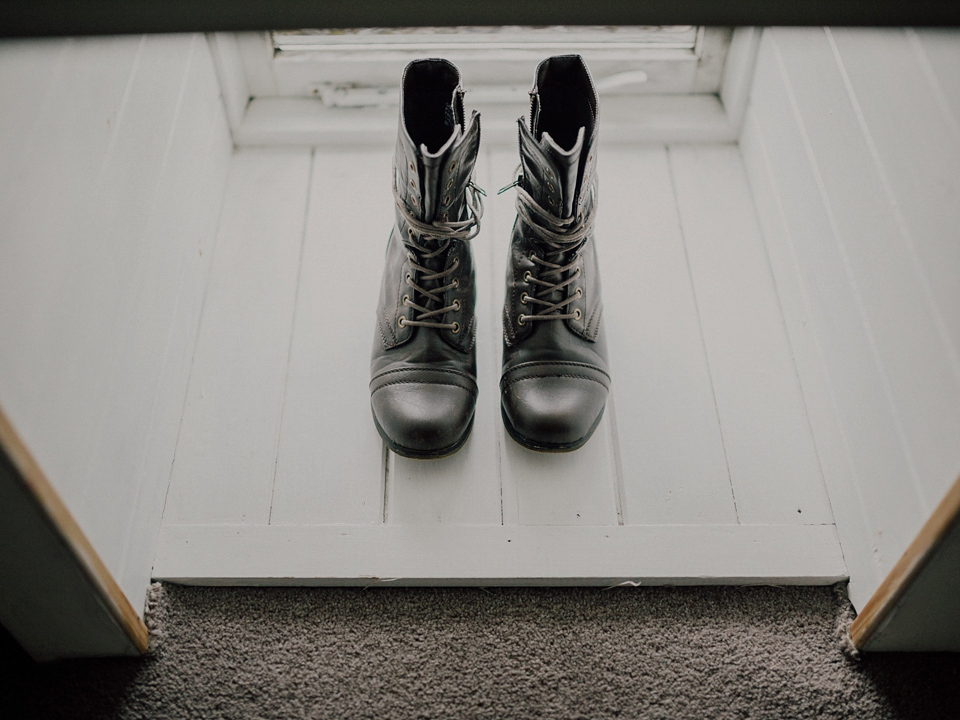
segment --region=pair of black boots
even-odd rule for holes
[[[466,119],[459,70],[449,61],[433,59],[410,62],[403,75],[394,174],[396,222],[388,242],[371,367],[371,402],[376,427],[391,450],[407,457],[436,458],[454,453],[465,441],[472,425],[478,389],[476,363],[475,273],[470,243],[479,230],[483,202],[472,180],[480,139],[480,118],[476,110]],[[592,79],[580,55],[550,57],[538,66],[531,96],[530,125],[519,119],[521,169],[517,184],[517,217],[512,232],[503,316],[503,363],[500,383],[502,417],[509,434],[523,446],[540,451],[574,451],[587,441],[602,417],[610,383],[601,321],[602,305],[593,230],[597,202],[596,149],[598,100]]]

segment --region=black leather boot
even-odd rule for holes
[[[568,451],[582,447],[600,423],[610,384],[602,319],[602,302],[593,228],[597,201],[596,152],[598,98],[588,69],[579,55],[549,57],[539,65],[531,94],[530,129],[519,119],[521,170],[517,185],[517,212],[508,261],[503,319],[504,333],[503,364],[500,384],[502,417],[509,434],[522,445],[535,450]]]
[[[399,131],[395,154],[394,183],[396,222],[388,241],[371,365],[371,405],[377,429],[391,450],[407,457],[434,458],[451,454],[465,442],[472,424],[477,395],[475,337],[475,276],[470,241],[477,233],[483,206],[471,179],[478,152],[480,129],[478,112],[465,121],[459,70],[447,60],[416,60],[406,67],[402,80]]]

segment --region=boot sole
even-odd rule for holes
[[[470,434],[474,420],[475,414],[470,420],[462,436],[452,445],[442,448],[431,450],[420,450],[408,448],[398,445],[387,436],[374,414],[373,418],[377,431],[389,449],[396,454],[406,458],[426,460],[433,459],[440,459],[454,454],[463,446]]]
[[[549,443],[533,440],[524,436],[514,428],[508,418],[501,404],[501,416],[505,427],[512,439],[525,448],[539,452],[558,453],[572,452],[582,447],[594,433],[602,418],[605,410],[605,405],[596,420],[586,434],[581,438],[569,443]]]

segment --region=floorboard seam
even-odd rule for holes
[[[316,152],[315,148],[311,148],[307,181],[306,186],[302,228],[297,273],[297,278],[290,324],[290,329],[284,374],[280,416],[277,428],[274,456],[273,473],[270,492],[270,503],[267,524],[271,524],[280,448],[287,397],[288,380],[296,325],[297,312],[302,281],[304,251],[308,229],[308,223],[311,207],[312,187],[315,170]]]
[[[666,145],[665,150],[668,160],[667,164],[681,238],[687,273],[693,297],[702,349],[707,367],[711,393],[717,425],[723,451],[727,476],[731,497],[734,507],[737,524],[741,523],[735,490],[732,478],[724,433],[717,401],[712,369],[703,331],[703,323],[700,311],[700,304],[692,272],[677,187],[670,146]]]

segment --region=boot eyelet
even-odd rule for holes
[[[574,315],[576,320],[580,320],[582,317],[582,313],[580,309],[576,309]]]
[[[398,317],[398,326],[402,328],[406,326],[406,316],[402,315]]]
[[[451,283],[455,289],[459,289],[460,285],[459,279],[455,278],[454,278]]]
[[[529,259],[533,261],[535,261],[539,259],[534,251],[530,251],[529,255]]]
[[[455,170],[455,169],[457,165],[457,160],[456,162],[455,160],[450,163],[449,170],[451,171]]]
[[[405,276],[405,281],[409,284],[413,283],[412,282],[412,277],[410,273],[407,273]]]
[[[555,186],[552,183],[548,182],[547,184],[548,188],[551,192],[555,190]]]
[[[529,283],[531,279],[532,276],[530,271],[525,271],[523,277],[524,282]]]
[[[519,314],[517,318],[517,324],[521,326],[525,325],[525,317],[527,317],[523,314]]]
[[[583,292],[582,288],[578,288],[580,287],[576,288],[576,297],[578,297],[579,298],[583,296]]]
[[[445,188],[447,190],[451,189],[452,186],[454,181],[453,178],[450,178]]]
[[[459,266],[459,258],[455,256],[453,259],[452,266],[450,267],[455,268]]]
[[[443,200],[443,205],[445,206],[449,204],[450,200],[450,196],[449,194],[445,196]]]
[[[415,180],[411,179],[410,182],[411,187],[416,188],[416,184]]]
[[[582,271],[582,267],[577,267],[575,272],[575,276],[578,277],[581,275]]]
[[[412,171],[416,171],[416,167],[415,167],[414,163],[411,162],[409,165],[410,170]]]
[[[444,212],[441,216],[441,221],[444,222],[448,222],[449,218],[448,216],[448,212]]]
[[[402,303],[405,307],[409,307],[410,298],[409,295],[404,295],[402,299]]]
[[[455,335],[459,333],[461,328],[459,322],[454,322],[453,325],[453,329],[452,327],[451,332]]]
[[[523,304],[527,304],[528,298],[529,298],[528,294],[525,292],[521,294],[520,298],[520,302]]]
[[[459,300],[455,299],[452,304],[454,310],[459,311],[461,308],[461,304]]]

